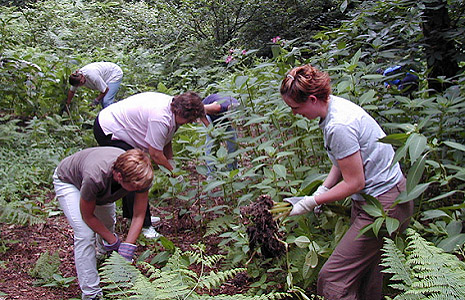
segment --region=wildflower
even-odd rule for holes
[[[231,55],[227,57],[225,61],[226,63],[230,63],[233,59],[233,58]]]
[[[247,51],[246,50],[242,50],[241,54],[242,52],[242,55],[246,55]]]
[[[230,49],[229,52],[231,54],[233,54],[235,50],[234,49]]]
[[[281,38],[279,36],[275,36],[277,37],[272,38],[272,43],[278,43],[279,42]]]

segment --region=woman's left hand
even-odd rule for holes
[[[129,243],[121,243],[119,249],[118,248],[118,253],[128,261],[131,262],[133,258],[135,251],[137,247],[136,245]]]

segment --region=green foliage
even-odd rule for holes
[[[34,268],[29,271],[29,275],[33,277],[38,278],[34,283],[34,284],[46,287],[62,287],[67,288],[77,277],[63,277],[60,273],[59,269],[60,263],[60,258],[58,252],[54,252],[53,254],[49,254],[47,250],[46,252],[42,253],[36,262]]]
[[[81,147],[85,147],[90,139],[76,125],[67,125],[66,120],[58,116],[41,119],[35,118],[21,125],[21,120],[5,116],[0,125],[1,140],[0,161],[3,167],[0,171],[0,218],[3,222],[23,224],[35,224],[44,222],[43,218],[47,216],[41,205],[48,199],[51,188],[51,177],[54,169],[60,160],[68,153],[74,153]]]
[[[137,268],[127,263],[122,257],[115,253],[106,261],[101,269],[100,274],[103,282],[109,284],[104,288],[109,291],[106,295],[111,298],[126,299],[175,299],[177,298],[188,299],[282,299],[290,295],[286,293],[270,293],[266,295],[258,296],[235,295],[231,296],[221,294],[213,296],[206,294],[199,294],[198,289],[204,288],[211,289],[232,278],[237,274],[244,271],[246,269],[238,268],[217,272],[211,271],[207,273],[204,268],[217,263],[221,256],[206,256],[203,251],[202,246],[198,246],[199,251],[193,252],[190,251],[182,253],[178,248],[169,259],[165,267],[160,269],[146,263],[139,264],[147,275],[142,274]],[[200,264],[200,274],[190,270],[189,266],[193,264]]]
[[[280,229],[287,232],[288,253],[286,258],[270,261],[250,252],[244,226],[241,222],[239,207],[248,204],[262,194],[269,194],[276,202],[287,196],[311,194],[329,170],[330,164],[324,149],[318,122],[292,115],[280,97],[279,86],[287,71],[294,66],[310,63],[328,71],[332,79],[334,94],[347,98],[363,107],[378,121],[389,135],[381,141],[393,144],[396,150],[395,162],[399,162],[407,177],[407,191],[399,197],[398,202],[415,201],[414,226],[424,237],[451,253],[465,243],[463,228],[464,215],[463,192],[465,186],[464,145],[465,75],[437,80],[453,84],[444,93],[434,94],[428,88],[429,73],[421,29],[423,1],[400,0],[388,1],[228,1],[100,1],[48,0],[22,7],[0,7],[0,56],[0,104],[4,113],[14,114],[0,119],[0,160],[2,164],[0,184],[0,219],[7,222],[36,223],[44,218],[43,200],[51,189],[51,173],[60,159],[82,148],[95,145],[90,128],[97,112],[87,106],[94,92],[81,88],[68,114],[57,116],[69,87],[67,76],[83,64],[100,60],[113,61],[122,66],[125,75],[118,97],[122,99],[137,92],[156,90],[172,95],[188,90],[197,90],[203,95],[219,92],[236,97],[242,105],[227,116],[239,132],[239,151],[231,155],[221,146],[209,157],[204,155],[204,137],[207,132],[214,133],[218,141],[224,139],[224,131],[195,125],[181,127],[172,141],[178,163],[195,165],[195,176],[178,166],[177,173],[195,178],[194,185],[168,177],[160,170],[151,193],[158,203],[171,199],[182,200],[177,214],[193,216],[207,236],[216,234],[223,238],[218,245],[228,252],[223,264],[230,267],[247,264],[249,274],[255,281],[253,291],[259,294],[278,285],[284,285],[297,291],[311,287],[321,266],[347,229],[349,201],[325,206],[322,215],[292,218],[280,224]],[[409,95],[382,86],[385,79],[375,71],[393,64],[413,68],[420,78],[419,87]],[[158,279],[155,289],[166,288],[163,296],[177,292],[166,287],[171,279],[180,293],[194,297],[193,285],[199,278],[189,273],[181,275],[175,272]],[[463,1],[448,1],[450,15],[458,28],[448,35],[463,46]],[[121,289],[139,284],[137,291],[144,295],[154,290],[152,283],[129,270],[129,275],[119,280]],[[380,219],[370,226],[377,232],[386,225],[390,232],[396,228],[376,203],[371,203],[369,211]],[[206,159],[214,160],[219,168],[211,181],[204,180]],[[222,167],[236,157],[240,168],[229,172]],[[155,262],[166,262],[169,252],[163,252]],[[164,245],[174,252],[174,245],[163,237]],[[181,276],[187,281],[179,286],[177,281]],[[180,258],[175,266],[185,269]]]
[[[391,287],[401,291],[401,293],[393,299],[463,299],[465,296],[465,264],[455,256],[447,253],[428,242],[412,229],[407,229],[408,243],[404,250],[399,249],[392,240],[385,238],[386,243],[383,249],[384,252],[382,265],[387,268],[383,272],[393,274]]]

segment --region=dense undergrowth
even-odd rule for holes
[[[293,66],[311,63],[327,71],[331,75],[334,94],[347,98],[363,107],[378,121],[388,134],[384,141],[394,144],[396,151],[395,160],[400,162],[407,177],[407,192],[399,196],[399,202],[415,200],[415,214],[410,227],[425,239],[446,252],[462,257],[465,241],[464,222],[465,140],[464,132],[465,93],[464,72],[452,78],[432,78],[445,86],[441,92],[430,89],[431,78],[423,49],[421,25],[422,5],[411,1],[378,1],[346,11],[345,18],[338,26],[319,31],[310,40],[278,38],[279,32],[272,33],[275,38],[264,45],[270,55],[262,57],[263,49],[249,49],[247,44],[232,38],[220,46],[207,39],[183,32],[182,12],[176,15],[176,20],[170,19],[170,10],[155,9],[152,1],[144,2],[56,1],[48,0],[25,8],[1,7],[0,33],[2,37],[0,75],[0,144],[0,221],[14,223],[39,223],[50,214],[37,206],[51,190],[51,175],[55,166],[62,158],[83,148],[96,145],[90,130],[96,111],[89,107],[93,91],[82,89],[74,100],[69,112],[58,114],[68,89],[67,76],[84,63],[102,60],[117,62],[124,70],[120,99],[141,91],[160,91],[171,95],[192,89],[205,96],[216,91],[235,96],[242,105],[229,116],[239,133],[239,151],[229,155],[223,145],[212,156],[206,157],[203,148],[205,135],[208,130],[220,141],[225,132],[196,124],[182,127],[175,136],[174,147],[179,172],[188,172],[181,166],[194,165],[198,180],[194,186],[189,182],[177,182],[158,171],[151,193],[153,205],[172,198],[184,200],[180,214],[191,214],[205,232],[205,236],[218,235],[223,239],[218,246],[228,250],[221,262],[225,269],[246,266],[249,276],[253,279],[252,292],[258,295],[276,291],[276,287],[283,285],[302,299],[314,282],[320,268],[348,227],[348,200],[325,208],[320,216],[293,217],[278,223],[288,252],[280,258],[265,258],[261,253],[250,249],[239,210],[265,193],[277,202],[287,195],[309,194],[318,186],[330,166],[324,150],[317,122],[292,115],[280,97],[278,89],[283,76]],[[418,88],[409,94],[383,85],[385,78],[376,71],[397,63],[414,70],[420,79]],[[205,181],[207,159],[215,161],[218,169],[213,180]],[[232,171],[221,169],[235,158],[239,159],[239,169]],[[392,229],[388,219],[378,209],[379,223]],[[168,263],[168,256],[158,255],[157,263]],[[402,249],[406,242],[400,235],[395,242]],[[215,197],[221,197],[227,205],[215,205]],[[199,202],[206,204],[193,212],[190,207]],[[463,3],[453,0],[457,12]],[[456,271],[463,276],[464,269],[461,264]],[[459,25],[463,18],[451,15]],[[377,212],[376,203],[371,203],[372,211]],[[451,36],[462,46],[460,37]],[[418,235],[409,233],[410,242]],[[386,260],[395,259],[389,251]],[[462,71],[465,63],[458,59]],[[463,56],[463,46],[457,53]]]

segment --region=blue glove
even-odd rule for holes
[[[117,235],[115,234],[114,234],[117,239],[115,243],[111,244],[107,244],[107,243],[104,239],[103,244],[106,251],[118,251],[119,247],[120,247],[121,241]]]
[[[128,261],[131,262],[133,258],[135,250],[136,250],[137,246],[133,244],[129,243],[121,243],[120,247],[119,248],[118,253]]]

